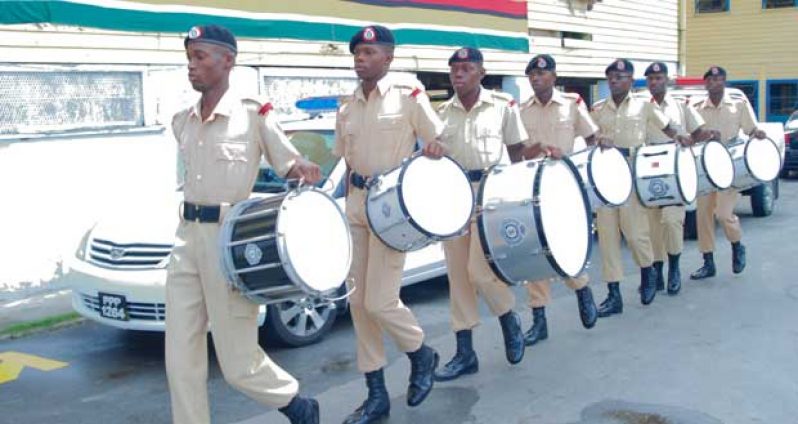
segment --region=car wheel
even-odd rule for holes
[[[266,321],[264,325],[264,336],[267,344],[295,347],[304,346],[318,342],[328,333],[338,314],[336,305],[333,303],[323,302],[318,299],[305,298],[268,305],[266,315]]]
[[[687,211],[685,215],[684,228],[683,232],[684,234],[684,239],[689,240],[693,240],[697,239],[697,232],[696,213],[693,209],[693,211]]]
[[[763,217],[771,215],[772,213],[775,201],[775,196],[773,184],[769,183],[765,183],[753,188],[751,194],[751,205],[754,217]]]

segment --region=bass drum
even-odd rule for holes
[[[633,189],[633,180],[631,171],[623,153],[615,147],[603,149],[596,147],[590,147],[584,150],[572,154],[568,157],[578,169],[578,173],[586,188],[589,201],[592,210],[601,207],[619,207],[626,203]]]
[[[697,195],[701,196],[729,188],[732,184],[734,177],[734,165],[730,154],[727,148],[721,142],[712,140],[706,142],[696,143],[692,148],[696,163],[698,174]]]
[[[641,146],[636,150],[634,165],[636,193],[641,204],[647,207],[657,207],[686,205],[693,202],[696,198],[697,192],[697,170],[694,156],[689,148],[674,143]]]
[[[766,182],[770,182],[778,177],[782,163],[780,151],[776,143],[769,139],[752,138],[745,140],[738,138],[727,145],[734,164],[734,180],[731,186],[739,190],[744,190]]]

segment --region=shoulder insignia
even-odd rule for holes
[[[416,98],[418,95],[422,93],[422,90],[420,88],[416,88],[411,92],[410,97]]]
[[[594,103],[591,108],[591,111],[596,111],[600,109],[604,104],[606,100],[604,99],[603,99]]]
[[[584,101],[583,100],[581,96],[577,94],[577,98],[576,102],[578,106],[580,104]]]
[[[508,106],[511,107],[515,106],[517,103],[515,99],[513,99],[509,101]]]
[[[264,104],[263,104],[258,111],[258,114],[262,116],[266,116],[270,111],[274,109],[272,103],[268,102]]]

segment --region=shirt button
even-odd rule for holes
[[[202,175],[198,174],[197,176],[196,174],[196,179],[199,180],[203,179],[202,178]]]
[[[201,139],[198,143],[198,144],[200,147],[203,146],[203,142]]]

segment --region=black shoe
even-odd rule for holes
[[[456,379],[463,375],[468,375],[477,373],[479,369],[478,359],[472,344],[472,330],[461,330],[456,333],[457,350],[453,358],[440,369],[435,371],[434,376],[435,381],[448,381]]]
[[[674,295],[678,294],[681,288],[681,279],[680,268],[679,264],[680,254],[673,255],[669,254],[668,274],[668,278],[667,293],[670,295]]]
[[[598,313],[591,289],[587,286],[586,286],[576,291],[580,316],[584,328],[589,329],[595,325],[598,317]]]
[[[732,254],[733,273],[737,274],[741,273],[744,269],[746,265],[746,251],[745,246],[738,242],[732,244]]]
[[[407,405],[412,407],[417,406],[424,401],[432,389],[434,381],[433,376],[439,361],[439,356],[437,352],[429,346],[422,344],[421,348],[414,352],[407,353],[411,363],[411,372],[409,378],[409,384],[407,392]]]
[[[623,312],[623,303],[621,294],[619,288],[619,282],[612,282],[607,284],[609,290],[607,298],[599,305],[598,312],[598,317],[607,317],[614,314],[619,314]]]
[[[640,297],[642,305],[647,305],[654,301],[656,294],[656,280],[657,278],[653,267],[646,267],[641,269]]]
[[[521,320],[519,315],[513,311],[510,311],[499,317],[499,319],[503,335],[505,348],[506,358],[510,364],[515,364],[520,363],[524,356],[525,346],[524,335],[521,326]]]
[[[663,270],[664,262],[660,261],[653,262],[653,267],[656,277],[656,291],[663,291],[665,288],[665,284],[663,274]]]
[[[713,252],[707,252],[703,254],[704,263],[703,266],[691,274],[690,277],[693,280],[698,280],[713,277],[716,275],[716,268],[714,263]]]
[[[319,404],[315,399],[309,398],[304,398],[296,395],[287,406],[277,409],[282,413],[287,417],[288,417],[291,424],[319,424],[320,420]]]
[[[539,307],[537,308],[533,308],[533,323],[529,330],[524,334],[524,341],[526,346],[532,346],[538,342],[548,338],[547,325],[545,314],[545,307]]]
[[[390,412],[390,399],[385,384],[383,370],[379,369],[365,374],[366,382],[368,389],[368,396],[364,403],[344,420],[343,424],[361,424],[376,423],[389,416]]]

